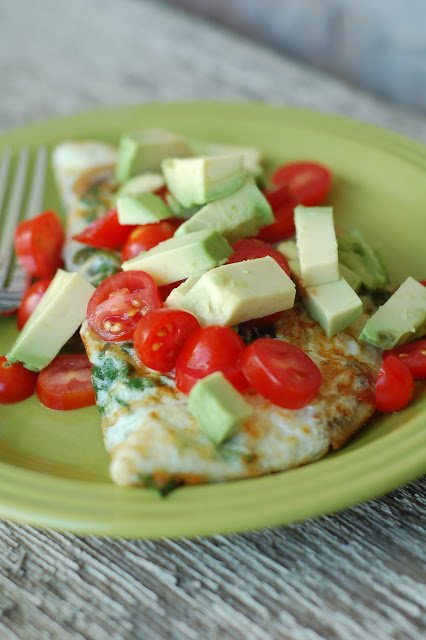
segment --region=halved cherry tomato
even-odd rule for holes
[[[29,397],[33,394],[35,387],[37,378],[37,374],[28,370],[20,363],[9,363],[5,356],[0,356],[0,404],[6,404],[19,402]]]
[[[151,311],[139,320],[134,335],[134,342],[136,351],[144,364],[152,369],[165,373],[175,368],[177,357],[185,341],[196,329],[200,328],[199,322],[193,315],[183,310],[175,309],[160,308]]]
[[[412,398],[414,391],[414,382],[413,377],[409,369],[400,358],[390,354],[383,362],[376,383],[376,408],[383,413],[389,413],[401,410],[409,404]]]
[[[172,219],[150,224],[140,225],[133,230],[127,238],[122,249],[122,258],[124,262],[138,255],[143,251],[149,250],[159,244],[159,243],[172,237],[178,225]]]
[[[162,301],[156,283],[150,275],[142,271],[131,270],[112,275],[105,279],[96,289],[88,303],[87,312],[88,323],[101,338],[108,341],[121,341],[131,339],[137,324],[141,317],[151,310],[162,306]]]
[[[108,249],[116,249],[121,247],[129,235],[136,227],[136,225],[120,225],[116,209],[111,209],[103,216],[95,220],[91,223],[80,233],[73,236],[74,240],[94,247]]]
[[[315,206],[323,203],[330,189],[332,180],[332,174],[325,166],[315,162],[305,161],[298,161],[300,162],[291,163],[278,167],[272,177],[272,183],[280,185],[287,184],[298,201],[305,206]]]
[[[391,350],[387,350],[383,352],[383,359],[385,359],[392,355],[400,359],[409,369],[414,379],[421,380],[426,378],[426,338],[424,338],[395,348]]]
[[[291,236],[295,234],[294,215],[294,208],[299,203],[290,190],[287,185],[279,185],[265,191],[264,194],[271,206],[275,217],[275,222],[262,228],[258,235],[258,239],[270,242],[275,242]]]
[[[53,276],[61,263],[61,253],[64,240],[64,234],[59,216],[54,211],[47,211],[29,220],[25,220],[18,225],[15,231],[14,241],[16,254],[19,261],[28,274],[37,278],[49,278]]]
[[[218,326],[210,326],[198,329],[191,334],[184,344],[178,356],[176,363],[176,384],[179,390],[188,394],[192,387],[201,379],[216,371],[221,371],[224,375],[238,390],[242,391],[248,387],[248,383],[241,369],[240,358],[245,348],[244,342],[230,327]]]
[[[317,366],[306,353],[294,345],[272,338],[260,338],[247,347],[241,358],[242,367],[244,374],[256,391],[276,405],[289,409],[298,409],[310,403],[316,396],[322,383],[322,374]]]
[[[228,263],[234,263],[268,256],[272,257],[283,270],[289,275],[290,273],[289,267],[286,259],[280,252],[269,244],[266,243],[254,238],[242,239],[234,243],[232,247],[234,252],[228,260]]]
[[[52,280],[53,279],[43,279],[35,282],[29,287],[23,297],[18,310],[17,319],[17,326],[20,331],[44,295]]]
[[[81,408],[95,404],[95,395],[91,380],[91,374],[92,366],[85,354],[60,354],[38,375],[36,390],[38,398],[43,405],[51,409],[66,410]]]

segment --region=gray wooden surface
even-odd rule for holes
[[[426,636],[425,480],[419,480],[386,496],[340,513],[300,524],[243,535],[205,539],[154,542],[109,540],[47,532],[6,522],[0,523],[0,639],[37,640],[41,639],[140,640],[280,639],[303,640],[419,639]],[[346,114],[397,130],[426,142],[426,120],[385,104],[231,35],[156,4],[138,0],[37,0],[0,0],[0,129],[5,130],[34,120],[105,104],[119,104],[155,100],[214,98],[225,100],[260,100],[305,106]]]

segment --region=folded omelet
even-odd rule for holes
[[[106,343],[84,322],[80,333],[93,368],[93,383],[100,415],[105,446],[111,457],[111,478],[118,485],[153,485],[165,491],[176,485],[223,481],[281,471],[317,460],[330,450],[339,448],[366,423],[375,411],[374,389],[381,358],[378,350],[358,341],[356,337],[367,316],[360,318],[356,325],[329,338],[298,302],[293,309],[283,312],[280,319],[262,334],[288,341],[304,350],[318,366],[323,376],[323,383],[317,397],[307,406],[298,410],[288,410],[275,405],[259,395],[246,395],[246,399],[253,407],[252,415],[232,439],[216,447],[200,429],[187,407],[187,397],[176,388],[173,373],[161,374],[146,367],[139,359],[131,342]],[[96,142],[68,143],[58,146],[54,154],[54,165],[60,190],[68,212],[68,238],[81,230],[91,216],[109,206],[115,187],[111,169],[115,159],[114,147]],[[245,329],[243,337],[247,343],[258,337],[258,332]],[[70,243],[66,252],[71,269],[76,246]]]

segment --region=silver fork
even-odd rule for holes
[[[31,181],[27,179],[30,154],[29,148],[25,147],[20,150],[17,160],[14,179],[11,175],[11,160],[12,156],[10,148],[4,149],[0,167],[0,222],[3,222],[0,234],[0,311],[10,310],[18,306],[27,285],[27,276],[19,264],[14,260],[13,239],[15,229],[20,219],[29,219],[41,211],[43,203],[47,160],[47,151],[45,147],[38,147],[35,152],[34,166]],[[29,193],[24,215],[21,217],[28,183]],[[12,179],[7,207],[4,206],[9,183]]]

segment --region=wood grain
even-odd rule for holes
[[[426,480],[422,479],[384,497],[343,512],[296,525],[240,535],[189,540],[129,541],[76,536],[0,522],[0,639],[180,640],[209,639],[252,640],[419,640],[426,636],[426,497]],[[377,100],[264,49],[161,5],[139,0],[74,0],[70,3],[50,1],[0,0],[0,87],[0,130],[43,118],[101,105],[183,99],[260,100],[334,111],[394,129],[426,142],[426,120]]]

